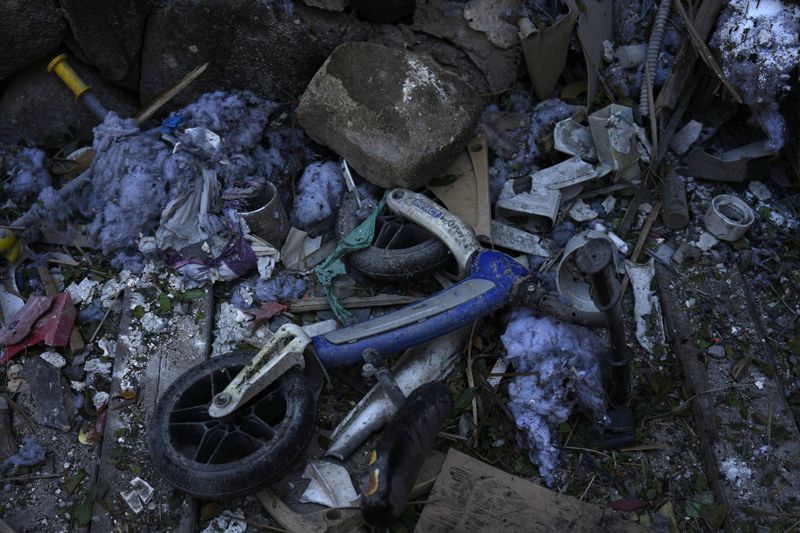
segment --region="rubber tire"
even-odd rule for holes
[[[206,464],[193,461],[178,451],[172,444],[168,428],[169,415],[182,392],[205,376],[220,369],[242,367],[254,356],[255,352],[234,352],[209,359],[191,368],[177,379],[164,393],[158,403],[152,417],[148,440],[153,466],[171,485],[201,500],[220,500],[236,498],[252,494],[276,481],[284,474],[303,456],[314,433],[316,417],[316,397],[312,381],[301,368],[292,368],[280,378],[277,386],[282,388],[284,397],[294,401],[288,402],[285,420],[274,429],[278,431],[270,442],[276,441],[273,446],[258,451],[236,462],[220,464]],[[315,365],[316,358],[305,357],[307,364]]]
[[[384,281],[388,281],[408,279],[445,269],[453,259],[445,244],[430,234],[429,239],[411,247],[399,249],[386,249],[372,246],[347,256],[347,260],[353,268],[374,279]],[[350,215],[358,209],[353,193],[346,193],[337,217],[336,228],[337,235],[340,239],[350,233],[356,226],[356,220]]]

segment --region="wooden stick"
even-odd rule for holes
[[[360,297],[356,296],[340,299],[339,302],[344,308],[358,308],[403,305],[418,301],[422,298],[417,297],[389,294],[381,294],[374,296]],[[288,304],[287,311],[293,313],[297,313],[317,311],[330,309],[330,305],[325,297],[315,297],[313,298],[308,298],[293,300]]]
[[[134,119],[140,124],[145,121],[158,111],[159,109],[173,98],[205,71],[209,64],[208,62],[191,71],[181,80],[176,84],[159,95],[152,101],[135,115]]]
[[[717,76],[734,98],[737,103],[742,104],[743,101],[737,90],[732,86],[725,76],[722,70],[698,32],[680,0],[673,0],[675,7],[683,19],[692,42],[698,54],[706,64]]]

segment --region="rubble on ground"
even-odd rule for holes
[[[798,137],[795,98],[800,10],[791,2],[604,0],[589,4],[535,0],[395,0],[380,8],[361,0],[284,0],[259,3],[131,0],[95,8],[64,0],[59,5],[10,3],[0,29],[0,104],[0,432],[0,530],[347,531],[381,526],[394,531],[483,528],[561,530],[578,521],[596,529],[678,531],[791,530],[796,527],[800,430],[800,271],[798,179],[790,139]],[[64,51],[75,72],[48,69],[48,61]]]

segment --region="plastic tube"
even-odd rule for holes
[[[656,13],[652,28],[648,45],[645,63],[645,68],[649,70],[651,85],[655,80],[655,74],[657,69],[659,54],[664,35],[666,24],[671,10],[672,0],[662,0]],[[640,111],[643,116],[649,116],[648,87],[646,75],[643,75],[640,93]]]

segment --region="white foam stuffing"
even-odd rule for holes
[[[296,227],[305,230],[331,215],[340,207],[345,188],[345,184],[339,165],[333,162],[312,162],[305,170],[298,183],[298,194],[296,198],[292,215],[293,223]]]
[[[532,462],[539,465],[540,474],[549,486],[554,482],[553,476],[559,452],[556,443],[558,425],[566,421],[576,406],[597,422],[605,422],[605,396],[601,379],[600,358],[606,349],[606,342],[587,329],[558,322],[550,317],[536,318],[528,311],[515,311],[501,339],[507,351],[507,358],[517,372],[530,375],[516,376],[509,386],[509,409],[514,416],[517,426],[525,435]]]
[[[767,135],[771,149],[780,149],[784,143],[785,122],[779,111],[780,98],[789,88],[789,83],[800,59],[800,50],[798,46],[798,32],[800,28],[800,6],[779,0],[730,0],[721,15],[711,45],[716,48],[721,57],[721,67],[727,79],[739,90],[744,101],[754,110],[756,118]]]

